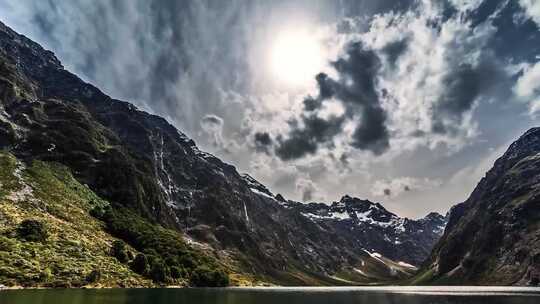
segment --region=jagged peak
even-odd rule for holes
[[[393,215],[396,215],[391,212],[387,210],[384,206],[379,203],[370,201],[371,200],[356,198],[358,197],[353,197],[349,195],[345,195],[338,201],[340,202],[333,202],[332,206],[336,205],[337,206],[343,205],[352,208],[362,208],[360,209],[369,208],[378,209],[382,211],[382,212],[389,213]]]
[[[540,149],[540,127],[536,127],[528,130],[515,141],[513,142],[504,154],[499,160],[509,160],[518,159],[528,155],[532,153],[537,153]]]

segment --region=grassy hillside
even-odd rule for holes
[[[76,181],[66,167],[57,164],[38,161],[26,165],[8,153],[0,151],[0,284],[11,286],[76,287],[86,286],[97,287],[146,287],[164,284],[175,285],[219,286],[229,284],[227,276],[215,259],[187,246],[179,233],[148,222],[127,210],[111,208],[108,202],[101,199],[86,186]]]

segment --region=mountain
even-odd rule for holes
[[[301,204],[288,201],[281,196],[274,196],[266,187],[247,175],[240,175],[234,167],[198,149],[194,142],[162,118],[139,110],[129,103],[111,98],[66,70],[52,53],[0,23],[0,146],[6,159],[13,160],[4,164],[5,180],[21,179],[22,186],[0,191],[1,216],[9,220],[0,221],[0,234],[21,250],[17,261],[27,259],[47,275],[25,277],[17,274],[26,269],[23,262],[14,262],[9,250],[0,250],[0,267],[11,268],[6,277],[0,277],[11,284],[46,285],[50,276],[63,279],[58,284],[83,285],[88,271],[94,273],[91,285],[118,286],[135,286],[148,283],[205,286],[238,285],[268,283],[288,285],[339,285],[391,281],[410,276],[418,264],[431,248],[443,223],[440,216],[432,215],[420,221],[401,219],[376,204],[345,197],[344,207],[331,205],[329,213],[348,215],[351,219],[317,218]],[[70,258],[79,271],[71,276],[67,270],[71,262],[49,269],[31,252],[46,247],[50,255],[67,257],[65,242],[77,243]],[[32,168],[36,164],[46,168],[47,180],[35,179],[25,168]],[[96,274],[107,273],[99,259],[106,259],[119,270],[96,279]],[[36,204],[19,204],[18,198],[31,190],[39,196],[28,198]],[[85,235],[103,235],[104,242],[99,245]],[[25,236],[28,229],[30,235],[40,235],[38,245]],[[60,234],[64,224],[73,228],[69,235]],[[8,170],[13,162],[22,164],[19,170]],[[60,198],[69,188],[76,193]],[[135,281],[121,279],[134,273]],[[375,206],[369,214],[366,205]],[[55,212],[58,208],[68,210],[63,213]],[[392,245],[399,253],[392,254]],[[362,211],[365,218],[357,218]]]
[[[418,283],[474,285],[537,285],[540,281],[540,128],[532,128],[510,146],[503,156],[498,159],[477,186],[466,201],[453,207],[450,212],[449,221],[443,236],[435,247],[421,274],[416,279]]]
[[[377,252],[392,260],[400,261],[415,265],[420,265],[430,253],[430,250],[443,233],[446,223],[446,218],[438,213],[430,213],[425,218],[414,220],[399,217],[385,209],[381,204],[344,195],[339,202],[328,203],[301,203],[285,199],[279,194],[275,196],[263,185],[248,175],[244,175],[244,178],[253,192],[261,196],[275,201],[289,210],[293,210],[308,218],[323,230],[344,238],[347,245],[351,250],[356,251],[368,249],[372,252]]]
[[[358,282],[386,281],[390,278],[402,279],[415,272],[416,266],[421,264],[429,255],[431,249],[443,233],[447,218],[437,213],[430,213],[425,218],[414,220],[399,217],[385,209],[381,204],[346,196],[342,197],[340,201],[329,204],[323,203],[302,203],[284,199],[280,194],[274,195],[270,190],[247,174],[243,176],[251,191],[267,201],[276,203],[288,210],[296,212],[316,225],[319,231],[333,236],[335,241],[340,243],[340,251],[345,250],[352,252],[361,253],[359,260],[349,265],[342,266],[340,275]],[[364,269],[368,260],[371,263],[380,264],[376,271]]]
[[[307,204],[294,203],[287,206],[297,210],[324,228],[342,236],[349,242],[351,247],[355,250],[366,248],[379,253],[392,260],[401,261],[415,265],[420,265],[429,254],[432,247],[440,237],[446,224],[445,216],[435,213],[431,213],[421,220],[412,220],[405,218],[401,218],[385,209],[382,205],[365,200],[345,196],[338,202],[334,202],[330,205],[313,203]]]

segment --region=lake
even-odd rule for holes
[[[361,303],[374,304],[385,303],[408,304],[416,303],[427,304],[466,304],[487,303],[492,304],[513,303],[517,304],[540,303],[540,288],[514,287],[345,287],[313,288],[280,287],[276,288],[258,288],[186,289],[70,289],[8,290],[0,291],[0,304],[62,304],[66,303],[75,304],[95,304],[102,303],[121,304],[125,303],[136,304],[140,303],[163,304],[177,303],[216,304],[288,304],[307,303],[312,304],[325,303],[338,304]]]

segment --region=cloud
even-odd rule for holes
[[[540,2],[536,0],[519,0],[519,4],[523,7],[527,15],[536,23],[540,26]]]
[[[486,139],[494,146],[513,137],[533,123],[531,116],[521,115],[527,104],[535,112],[538,96],[535,81],[540,42],[535,1],[447,0],[356,0],[196,1],[95,0],[91,1],[30,1],[0,0],[0,18],[15,29],[54,51],[67,68],[116,98],[127,100],[148,111],[163,116],[197,142],[200,147],[258,178],[275,192],[300,201],[304,195],[318,201],[325,196],[335,198],[347,193],[361,197],[370,196],[372,182],[388,176],[405,176],[421,180],[428,175],[447,180],[455,170],[483,157]],[[329,63],[312,82],[301,88],[282,87],[267,70],[266,61],[278,31],[301,27],[316,34]],[[377,193],[386,198],[399,197],[399,201],[388,200],[389,205],[408,215],[436,208],[443,210],[466,192],[468,180],[451,187],[420,191],[411,184],[396,188],[387,180]],[[499,123],[501,117],[514,122],[511,126]]]
[[[341,133],[345,122],[350,121],[355,125],[350,140],[350,145],[358,149],[380,154],[388,148],[388,132],[385,124],[386,114],[381,106],[375,85],[376,75],[381,65],[380,60],[376,53],[365,48],[361,42],[352,42],[346,46],[346,55],[331,63],[338,75],[336,80],[323,72],[316,76],[319,92],[316,98],[309,96],[304,99],[304,110],[299,119],[292,119],[289,123],[291,131],[285,135],[285,139],[279,136],[276,154],[281,158],[286,160],[299,158],[316,152],[321,144],[332,144],[335,136]],[[326,105],[339,101],[344,111],[339,115],[331,115],[327,120],[320,117]]]
[[[289,124],[292,130],[287,139],[277,138],[278,145],[275,151],[278,156],[284,160],[295,159],[306,155],[307,154],[313,154],[317,151],[319,143],[329,142],[335,135],[341,132],[342,126],[344,120],[343,117],[332,117],[327,120],[318,117],[314,114],[309,114],[301,116],[301,124],[296,120],[289,121]]]
[[[342,40],[347,40],[339,57],[330,63],[333,70],[316,75],[318,91],[315,96],[309,95],[302,100],[302,109],[287,120],[288,130],[274,134],[277,145],[275,151],[277,156],[284,160],[291,160],[317,154],[321,148],[332,150],[344,143],[359,151],[366,151],[376,155],[381,155],[388,151],[398,154],[405,150],[412,150],[420,146],[436,147],[443,144],[455,150],[459,150],[478,133],[473,118],[473,112],[481,99],[487,100],[497,96],[500,86],[509,82],[510,76],[505,69],[505,64],[488,46],[497,31],[489,18],[476,24],[464,16],[480,6],[482,2],[455,0],[453,5],[459,5],[459,13],[445,15],[447,7],[425,0],[414,9],[403,12],[392,12],[374,16],[365,32],[352,33],[356,19],[348,19],[345,31],[343,23],[337,24],[336,35]],[[338,102],[344,109],[343,114],[321,118],[322,109],[328,104]]]
[[[269,153],[269,148],[273,145],[273,141],[268,132],[259,132],[255,133],[254,138],[255,146],[257,150],[262,152]]]
[[[521,70],[521,75],[516,82],[514,88],[514,92],[519,99],[529,104],[531,113],[537,113],[540,109],[540,63],[536,63],[534,64],[528,64]]]
[[[383,51],[394,44],[406,41],[407,47],[401,46],[399,55],[394,65],[388,63],[383,70],[380,82],[385,91],[385,108],[389,114],[389,128],[397,144],[407,142],[411,149],[419,145],[427,145],[433,147],[441,143],[458,148],[464,144],[474,133],[475,126],[471,120],[472,111],[479,98],[489,95],[490,88],[499,80],[505,77],[499,61],[486,46],[496,32],[489,22],[479,24],[473,27],[471,22],[457,14],[450,18],[443,18],[441,9],[436,7],[423,6],[421,12],[412,12],[402,15],[387,15],[378,17],[373,21],[370,31],[363,36],[371,47]]]
[[[201,127],[204,132],[211,138],[211,143],[216,147],[225,148],[225,145],[222,133],[224,123],[223,119],[216,115],[209,114],[204,116],[201,120]]]
[[[378,180],[374,182],[371,191],[374,196],[383,197],[388,197],[393,198],[397,197],[405,192],[409,192],[416,191],[414,192],[429,190],[438,187],[442,185],[442,181],[435,179],[420,178],[408,177],[398,177],[400,178]]]
[[[303,202],[310,202],[318,200],[324,200],[324,197],[319,194],[317,185],[311,180],[307,178],[303,177],[300,177],[296,182],[296,189],[298,193],[301,193],[301,198]]]

